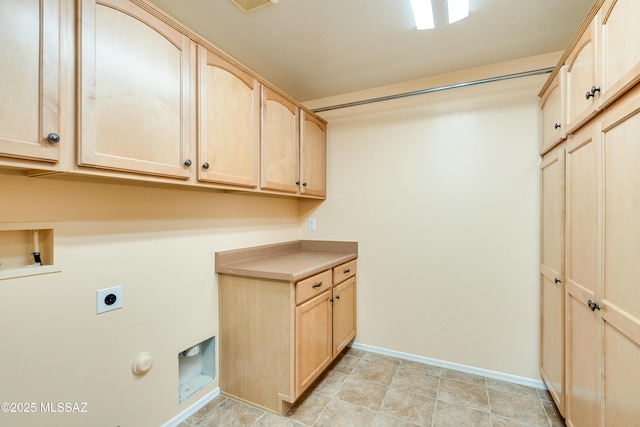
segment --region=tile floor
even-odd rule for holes
[[[406,426],[480,426],[497,427],[544,426],[548,427],[565,426],[547,391],[405,360],[349,348],[334,363],[299,400],[283,418],[220,395],[184,422],[178,427],[247,426],[329,427]]]

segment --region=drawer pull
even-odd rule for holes
[[[317,288],[322,286],[323,284],[323,282],[320,282],[315,284],[311,287],[313,288]]]
[[[349,269],[347,269],[342,273],[346,274],[350,273],[351,270]]]

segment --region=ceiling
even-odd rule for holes
[[[470,0],[470,17],[450,25],[440,25],[434,30],[416,31],[409,0],[280,0],[275,4],[245,14],[229,0],[148,0],[253,71],[301,102],[402,82],[484,65],[564,50],[594,3],[594,0]]]

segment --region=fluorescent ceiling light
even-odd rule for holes
[[[420,30],[431,29],[435,28],[433,12],[432,4],[431,0],[411,0],[412,9],[417,29]]]
[[[432,0],[410,0],[415,21],[418,30],[433,29],[435,28],[434,14]],[[443,1],[447,2],[449,25],[465,18],[469,15],[469,0],[436,0],[440,6]]]
[[[465,18],[469,15],[469,0],[448,0],[448,15],[449,23],[451,24]]]

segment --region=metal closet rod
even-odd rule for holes
[[[403,93],[374,98],[357,101],[312,109],[311,111],[316,113],[357,106],[379,102],[403,98],[418,95],[426,94],[440,91],[488,83],[517,78],[550,73],[553,71],[554,67],[548,67],[529,71],[482,79],[442,86]]]

